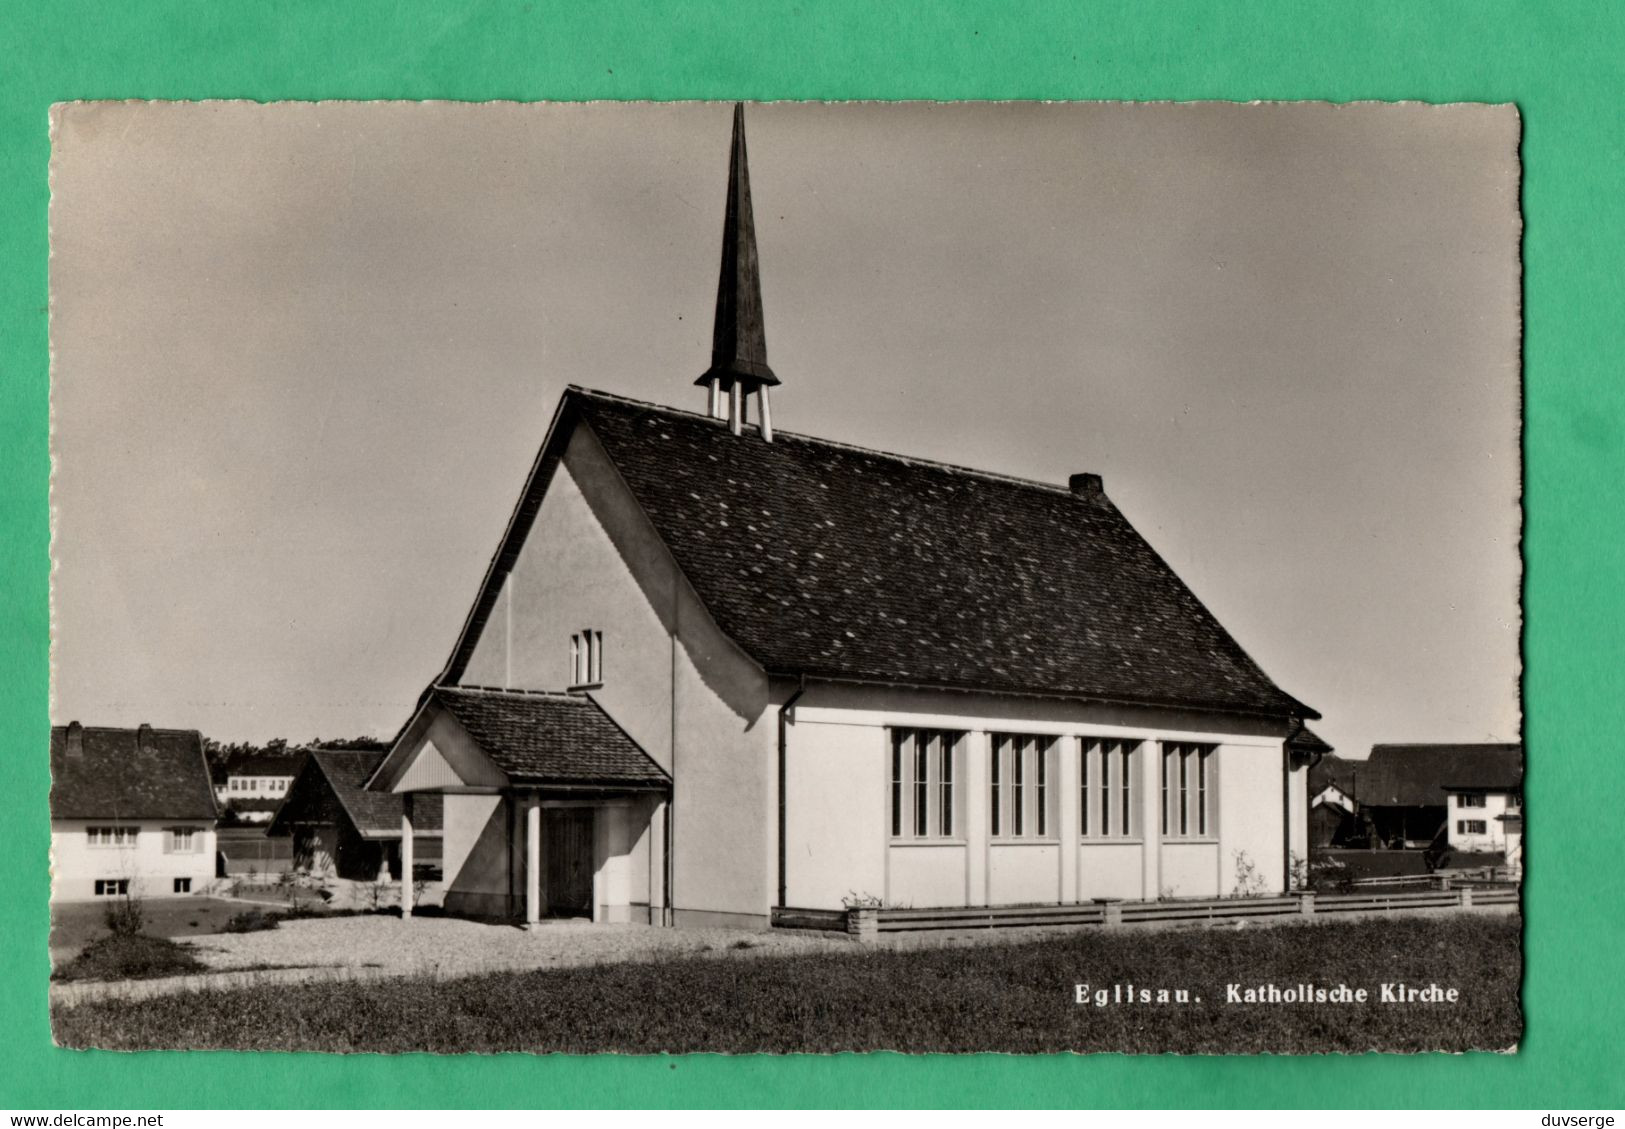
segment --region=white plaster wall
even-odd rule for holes
[[[1503,851],[1507,849],[1507,839],[1504,820],[1498,818],[1508,811],[1508,796],[1504,793],[1486,793],[1484,807],[1464,807],[1459,805],[1459,794],[1450,792],[1447,802],[1448,816],[1448,839],[1451,846],[1459,850],[1480,852]],[[1483,834],[1465,833],[1456,830],[1458,820],[1475,820],[1485,821],[1486,829]]]
[[[214,829],[203,822],[169,821],[52,820],[51,840],[52,901],[95,900],[95,879],[129,878],[131,896],[155,898],[174,896],[172,881],[176,877],[191,878],[194,895],[215,877],[217,841]],[[134,847],[89,847],[85,829],[113,825],[138,827]],[[166,852],[164,830],[175,826],[195,828],[193,852]]]
[[[1181,898],[1199,897],[1212,898],[1229,891],[1229,875],[1227,870],[1223,889],[1220,884],[1221,857],[1219,844],[1212,841],[1178,841],[1166,840],[1162,843],[1160,873],[1161,888],[1158,894]]]
[[[767,916],[776,895],[776,806],[770,784],[777,772],[777,712],[766,707],[766,679],[761,679],[762,710],[754,717],[739,717],[710,686],[685,649],[678,649],[675,707],[678,739],[673,762],[672,899],[678,911]]]
[[[909,908],[931,908],[963,906],[967,904],[967,847],[959,842],[933,845],[909,843],[890,845],[888,858],[887,905]]]
[[[1227,895],[1235,891],[1237,855],[1243,853],[1263,882],[1263,892],[1282,893],[1286,887],[1283,791],[1284,756],[1282,746],[1248,746],[1228,744],[1219,747],[1216,781],[1218,800],[1216,817],[1220,852],[1216,894]],[[1295,780],[1301,792],[1306,778],[1300,774]]]
[[[788,730],[787,761],[787,876],[786,903],[797,908],[839,908],[848,894],[885,898],[885,853],[888,841],[886,775],[889,770],[883,729],[816,723],[799,718]]]
[[[1136,900],[1157,895],[1155,890],[1146,891],[1143,862],[1144,844],[1139,842],[1100,840],[1084,840],[1078,849],[1076,900],[1083,901],[1098,898],[1114,898]]]
[[[1233,861],[1221,850],[1245,850],[1278,891],[1282,868],[1282,747],[1285,725],[1221,716],[919,691],[820,685],[811,687],[797,706],[788,757],[789,903],[810,908],[836,908],[845,892],[873,892],[876,859],[885,859],[887,901],[918,906],[1038,903],[1099,897],[1154,898],[1170,883],[1184,896],[1215,896],[1233,885]],[[966,732],[961,815],[965,849],[888,845],[889,726],[934,727]],[[1028,732],[1060,737],[1056,838],[1049,843],[989,843],[987,760],[992,732]],[[1083,840],[1077,835],[1077,740],[1086,736],[1141,740],[1137,787],[1141,840]],[[1163,739],[1217,744],[1214,838],[1160,848],[1160,749]]]
[[[489,838],[493,815],[497,816],[504,851],[506,840],[505,820],[500,819],[501,797],[496,795],[446,794],[444,798],[444,819],[442,869],[448,892],[506,895],[508,887],[507,867],[490,857],[489,842],[482,846],[481,858],[470,865],[476,845]]]
[[[563,690],[571,686],[570,636],[589,628],[603,632],[603,687],[593,695],[652,757],[669,768],[671,740],[672,646],[658,609],[670,607],[675,591],[669,569],[648,569],[658,582],[657,591],[646,591],[588,502],[572,470],[582,462],[580,433],[555,473],[525,544],[462,677],[462,684],[538,690]]]
[[[505,586],[502,604],[488,621],[462,680],[465,684],[547,690],[569,688],[570,635],[588,628],[603,632],[603,686],[590,692],[607,713],[673,776],[673,798],[666,817],[671,823],[673,905],[676,910],[766,918],[776,893],[776,711],[771,708],[767,676],[716,628],[587,426],[573,435]]]
[[[1291,770],[1289,779],[1290,791],[1290,805],[1291,851],[1302,876],[1307,876],[1307,865],[1309,854],[1309,820],[1308,769],[1306,765]],[[1290,873],[1285,877],[1289,888],[1292,877]]]
[[[1060,888],[1060,847],[1058,843],[1042,841],[1003,843],[995,841],[988,852],[988,904],[993,906],[1032,903],[1055,903],[1062,900]]]

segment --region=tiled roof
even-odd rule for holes
[[[670,779],[657,763],[588,696],[573,694],[547,694],[445,687],[435,687],[432,698],[451,713],[496,765],[515,782],[603,787],[665,787]]]
[[[1309,753],[1329,754],[1333,752],[1333,747],[1307,726],[1300,722],[1288,737],[1287,743],[1294,751]]]
[[[217,810],[200,735],[196,730],[152,729],[112,728],[82,727],[78,752],[69,749],[68,726],[52,728],[50,751],[52,778],[50,805],[52,818],[216,820]]]
[[[358,832],[367,837],[400,837],[404,798],[400,794],[367,790],[365,785],[387,754],[383,751],[326,749],[314,749],[309,754],[310,766],[306,771],[319,773]],[[421,793],[414,799],[413,824],[416,834],[439,832],[443,825],[442,797],[437,793]]]
[[[1277,688],[1101,491],[1078,495],[1069,490],[780,432],[771,444],[752,432],[739,437],[710,417],[571,388],[564,396],[550,449],[544,449],[443,681],[457,682],[535,512],[574,420],[589,425],[718,625],[770,673],[1075,697],[1312,718],[1319,715]]]
[[[1364,806],[1445,806],[1448,789],[1518,790],[1522,780],[1522,746],[1517,744],[1386,744],[1374,746],[1370,757],[1364,761],[1327,756],[1311,771],[1310,788],[1313,795],[1330,782]]]

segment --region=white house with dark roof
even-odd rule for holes
[[[200,734],[194,730],[87,727],[75,722],[52,728],[50,753],[52,784],[50,793],[52,902],[126,896],[153,897],[183,896],[201,892],[215,875],[217,810]]]
[[[1131,525],[1092,473],[1059,486],[870,450],[774,429],[767,396],[779,378],[768,368],[741,113],[736,111],[712,366],[700,377],[707,409],[698,414],[573,387],[566,391],[450,658],[368,786],[412,796],[443,794],[448,909],[537,919],[551,913],[662,923],[767,925],[779,909],[837,909],[854,897],[900,907],[968,907],[1230,894],[1242,881],[1284,891],[1307,848],[1307,766],[1326,750],[1302,725],[1320,715],[1274,684]]]

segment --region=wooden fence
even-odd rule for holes
[[[1295,893],[1287,896],[1135,902],[1125,901],[997,907],[953,907],[918,909],[861,907],[842,911],[780,908],[773,911],[773,924],[778,927],[842,930],[860,940],[870,940],[880,934],[1043,926],[1209,923],[1266,919],[1305,919],[1325,915],[1402,912],[1518,906],[1520,892],[1516,886],[1459,885],[1452,889],[1412,891],[1375,889],[1343,894]]]

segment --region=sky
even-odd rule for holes
[[[1520,468],[1519,119],[1510,105],[753,104],[746,120],[777,428],[1057,483],[1080,470],[1101,473],[1113,501],[1276,682],[1325,716],[1314,728],[1344,755],[1364,756],[1374,742],[1518,740]],[[448,656],[566,383],[702,411],[724,208],[731,108],[728,104],[156,103],[69,104],[52,117],[53,721],[196,728],[221,741],[393,736]]]

